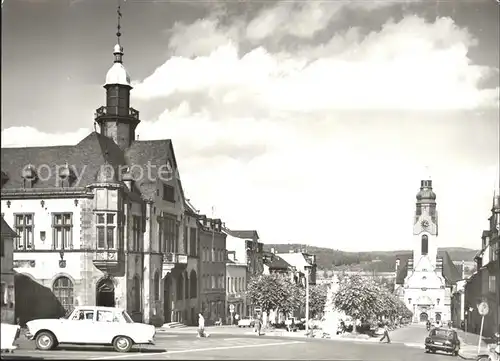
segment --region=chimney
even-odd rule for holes
[[[397,257],[395,267],[395,271],[398,272],[400,264],[400,259],[398,258]]]
[[[273,253],[275,253],[275,249],[273,248],[271,248],[271,253],[275,254]]]

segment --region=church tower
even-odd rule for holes
[[[129,147],[135,139],[135,130],[140,121],[138,111],[130,107],[130,92],[132,88],[130,84],[130,77],[123,64],[123,48],[120,43],[121,31],[120,21],[121,17],[120,6],[118,8],[117,43],[114,48],[114,63],[107,73],[104,87],[106,90],[106,105],[96,109],[95,120],[99,125],[101,134],[110,138],[123,150]]]
[[[432,181],[429,176],[427,179],[421,181],[420,191],[416,194],[416,205],[413,230],[413,259],[415,270],[420,266],[431,267],[435,269],[437,265],[437,254],[438,218],[436,206],[436,195],[432,188]]]

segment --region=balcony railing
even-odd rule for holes
[[[97,118],[108,115],[109,114],[108,109],[109,108],[105,106],[101,106],[100,108],[96,109],[95,116],[95,118]],[[128,116],[129,116],[137,120],[139,120],[139,111],[133,108],[129,108]],[[110,108],[117,108],[115,107],[108,107]]]
[[[188,260],[188,256],[184,254],[178,254],[170,252],[163,254],[163,263],[180,264],[180,265],[185,264],[187,264]]]

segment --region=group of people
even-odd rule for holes
[[[437,320],[435,324],[435,327],[443,327],[444,325],[444,324],[441,320]],[[427,330],[430,330],[432,328],[432,324],[431,320],[427,320],[426,323]],[[453,327],[453,322],[451,320],[447,322],[448,329]]]

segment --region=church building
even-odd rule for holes
[[[123,48],[120,43],[120,26],[118,21],[118,42],[113,49],[114,62],[107,74],[105,83],[106,103],[95,111],[95,125],[100,128],[72,146],[1,148],[1,208],[4,219],[19,236],[15,241],[13,257],[16,276],[16,317],[23,323],[33,318],[56,317],[78,305],[116,306],[126,309],[136,321],[159,324],[176,321],[192,324],[199,309],[198,288],[198,231],[194,217],[187,208],[172,143],[169,139],[145,141],[136,140],[136,129],[140,122],[139,112],[130,106],[131,79],[123,64]]]
[[[451,293],[453,285],[461,278],[461,273],[453,263],[448,253],[438,250],[439,241],[438,234],[438,214],[435,194],[432,187],[432,180],[426,179],[421,181],[420,191],[416,194],[416,206],[413,224],[413,253],[411,257],[402,262],[399,258],[396,262],[396,292],[402,300],[413,313],[413,322],[424,322],[428,320],[445,322],[451,320]]]

